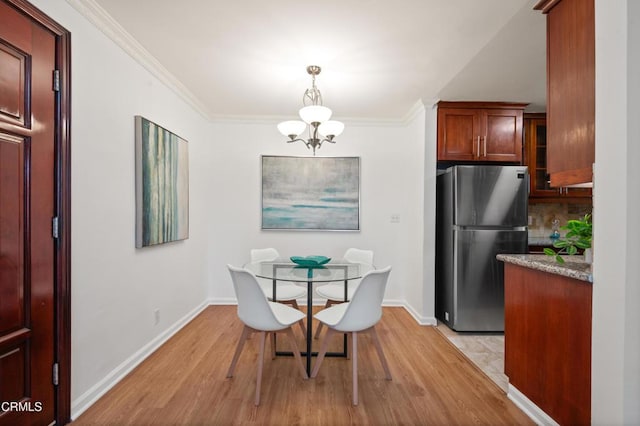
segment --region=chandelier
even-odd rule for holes
[[[312,77],[312,87],[306,90],[303,96],[303,107],[299,111],[300,118],[304,121],[294,120],[286,121],[279,123],[277,127],[281,134],[289,138],[287,143],[291,143],[299,141],[303,142],[308,148],[313,150],[313,155],[315,155],[316,149],[321,147],[322,143],[326,142],[335,143],[334,138],[342,133],[344,129],[344,125],[341,121],[330,120],[332,112],[329,108],[322,105],[322,96],[318,88],[316,87],[315,78],[321,71],[321,67],[315,65],[307,66],[307,71]],[[299,138],[299,137],[309,124],[308,133],[308,139]]]

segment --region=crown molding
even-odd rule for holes
[[[210,117],[212,123],[228,124],[241,123],[266,124],[275,125],[279,122],[296,118],[289,115],[285,116],[277,115],[221,115],[217,114]],[[372,127],[395,127],[404,126],[406,123],[404,118],[400,119],[376,118],[350,117],[340,117],[338,120],[349,126]]]
[[[426,110],[425,105],[421,99],[417,100],[412,107],[411,107],[400,121],[405,125],[411,122],[416,116],[420,114],[424,114],[425,110]]]
[[[66,0],[71,6],[114,42],[136,61],[171,90],[181,98],[192,108],[206,119],[211,120],[211,114],[202,102],[194,96],[192,92],[185,86],[171,73],[129,33],[118,23],[100,6],[93,0]]]

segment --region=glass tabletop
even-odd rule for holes
[[[253,272],[257,277],[269,279],[275,279],[279,281],[302,282],[329,282],[351,280],[361,278],[367,272],[374,269],[373,265],[369,265],[357,263],[353,263],[343,259],[334,259],[322,266],[310,268],[297,265],[287,258],[280,258],[272,261],[251,262],[244,265],[245,268]]]

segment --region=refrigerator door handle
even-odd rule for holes
[[[489,227],[477,226],[470,226],[452,225],[452,231],[480,231],[484,230],[499,231],[528,231],[528,226],[504,227],[499,227],[493,226]]]

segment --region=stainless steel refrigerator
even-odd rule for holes
[[[455,331],[497,332],[504,331],[504,279],[502,263],[495,259],[498,253],[526,253],[528,249],[528,177],[527,168],[523,166],[464,165],[451,167],[437,176],[436,219],[436,317]]]

